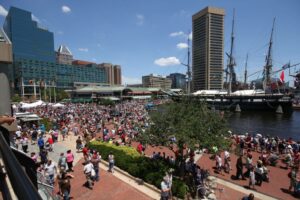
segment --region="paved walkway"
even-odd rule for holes
[[[140,185],[129,176],[131,175],[125,175],[121,173],[116,170],[114,174],[108,173],[107,170],[108,169],[106,165],[102,163],[100,165],[100,173],[101,179],[99,182],[95,182],[94,188],[95,189],[91,190],[83,186],[86,180],[85,176],[83,172],[83,164],[82,153],[76,153],[76,146],[75,142],[77,138],[71,134],[63,142],[60,137],[58,142],[54,144],[54,152],[49,152],[48,157],[53,160],[53,162],[57,163],[61,152],[67,153],[65,152],[70,149],[74,154],[74,173],[73,171],[74,178],[71,182],[72,189],[71,190],[71,196],[75,199],[86,199],[90,200],[107,199],[125,199],[142,200],[159,199],[160,197],[159,193],[154,191],[143,185]],[[31,152],[38,152],[39,150],[37,145],[29,145],[28,152],[29,156]],[[55,190],[58,191],[57,184]],[[47,138],[48,136],[44,137]]]
[[[75,156],[74,167],[75,172],[73,173],[75,177],[71,183],[72,187],[71,196],[75,199],[87,199],[91,200],[102,199],[159,199],[159,193],[154,191],[143,185],[139,185],[135,180],[124,174],[117,171],[113,174],[107,172],[107,167],[102,163],[100,164],[101,170],[101,180],[95,183],[93,191],[83,186],[85,182],[85,177],[83,173],[82,157],[82,153],[76,153],[75,148],[75,142],[77,137],[71,135],[63,141],[59,137],[59,142],[54,144],[54,152],[50,152],[49,156],[54,162],[58,161],[60,153],[71,149]],[[238,181],[236,182],[231,180],[229,175],[221,176],[217,174],[211,173],[212,175],[217,176],[217,188],[215,191],[217,199],[224,200],[235,199],[239,199],[251,192],[255,194],[256,199],[276,199],[264,194],[270,194],[271,196],[275,196],[281,199],[295,199],[289,194],[283,193],[279,188],[274,191],[273,185],[278,185],[276,182],[283,178],[281,177],[275,177],[271,174],[271,179],[272,183],[263,183],[263,187],[259,188],[255,191],[247,189],[243,186],[248,185],[248,181]],[[169,149],[164,147],[155,147],[147,146],[146,153],[149,157],[155,151],[166,152],[167,157],[175,154]],[[199,156],[198,164],[202,167],[212,169],[214,162],[208,158],[208,154],[203,154],[203,157]],[[37,145],[29,145],[29,154],[33,151],[38,152],[38,148]],[[280,185],[287,185],[288,178],[284,178],[284,181]],[[136,147],[138,143],[133,143],[132,146]],[[233,157],[233,169],[234,167],[235,157]],[[283,171],[285,176],[288,171]],[[234,169],[231,174],[235,173]]]
[[[258,195],[254,195],[260,199],[273,198],[288,200],[298,199],[292,195],[287,191],[289,186],[289,181],[288,174],[290,171],[290,169],[288,170],[283,169],[279,166],[283,165],[280,160],[276,167],[268,166],[270,179],[269,183],[263,181],[262,186],[255,186],[256,191],[250,190],[248,188],[249,180],[235,180],[234,177],[236,173],[236,168],[235,166],[237,158],[232,152],[231,157],[231,165],[233,170],[229,173],[231,174],[224,173],[221,175],[215,172],[214,168],[215,164],[215,161],[210,159],[208,154],[204,154],[198,162],[197,162],[200,166],[210,170],[211,174],[212,175],[217,177],[219,183],[224,184],[238,191],[246,192],[250,193],[251,192]],[[255,152],[253,154],[253,163],[257,162],[259,154]],[[244,173],[246,170],[244,167]],[[266,196],[259,196],[264,195]]]

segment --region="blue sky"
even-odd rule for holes
[[[236,18],[235,33],[236,39],[234,49],[237,65],[236,71],[240,80],[242,79],[246,55],[249,52],[248,69],[250,74],[263,68],[273,18],[276,17],[273,58],[274,69],[278,69],[290,60],[292,64],[300,62],[300,10],[300,0],[243,0],[137,0],[92,0],[86,1],[72,0],[0,0],[0,24],[3,25],[4,17],[10,6],[15,6],[32,12],[36,19],[41,25],[54,33],[56,50],[61,43],[68,46],[76,59],[92,61],[97,63],[108,62],[122,65],[123,83],[134,83],[141,82],[141,76],[152,73],[162,75],[178,72],[185,73],[187,68],[177,63],[187,63],[187,52],[186,45],[188,32],[192,30],[192,15],[207,6],[214,6],[224,8],[226,13],[225,20],[225,51],[229,53],[230,43],[231,22],[234,7]],[[256,79],[258,75],[249,78]],[[289,71],[286,71],[286,78]]]

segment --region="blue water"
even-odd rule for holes
[[[278,114],[271,112],[257,112],[243,111],[240,113],[227,113],[226,116],[229,126],[233,131],[234,133],[243,134],[247,132],[252,134],[259,133],[263,135],[278,136],[281,138],[287,138],[291,137],[295,140],[300,141],[300,111],[295,111],[290,114]]]

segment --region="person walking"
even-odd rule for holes
[[[76,149],[78,153],[82,148],[82,141],[80,136],[79,135],[76,141]]]
[[[293,166],[289,176],[290,178],[290,182],[289,191],[292,192],[296,191],[295,190],[295,189],[297,182],[297,178],[298,168],[297,166]],[[292,190],[293,188],[293,191]]]
[[[253,166],[252,161],[252,155],[248,155],[246,161],[246,168],[247,170],[244,174],[245,177],[249,177],[250,171]]]
[[[236,173],[236,179],[240,179],[241,176],[243,180],[244,179],[246,178],[244,178],[243,169],[243,155],[241,154],[237,160],[236,165],[237,172]]]
[[[44,148],[44,141],[41,135],[38,140],[38,144],[40,151],[41,152]]]
[[[110,152],[108,157],[109,163],[109,170],[108,171],[112,173],[114,173],[114,163],[115,165],[114,154],[113,156],[112,152]]]
[[[22,149],[24,153],[27,153],[28,145],[28,139],[24,134],[20,141],[21,145],[22,145]]]
[[[70,198],[71,186],[70,179],[73,178],[74,178],[74,176],[68,173],[64,172],[62,172],[60,176],[59,178],[58,176],[59,187],[60,191],[63,196],[63,200],[69,200]]]
[[[53,162],[49,159],[46,165],[45,166],[45,170],[46,176],[48,179],[49,185],[53,186],[54,184],[54,178],[56,171],[56,167],[54,163],[51,163]]]
[[[65,153],[61,153],[60,156],[60,157],[58,161],[58,166],[60,171],[65,171],[67,168],[67,159],[65,155],[63,154]]]
[[[94,151],[93,156],[92,154],[91,162],[93,165],[95,172],[95,176],[93,177],[94,181],[99,181],[100,176],[99,175],[99,164],[101,161],[101,154],[100,156],[99,152]]]
[[[74,156],[72,152],[70,151],[72,150],[68,150],[66,156],[68,168],[68,171],[72,171],[73,173],[73,166]]]
[[[89,161],[87,161],[84,167],[84,173],[86,176],[86,184],[89,189],[93,189],[93,177],[92,179],[94,171],[93,164]]]

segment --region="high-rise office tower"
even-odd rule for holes
[[[122,84],[121,81],[121,66],[119,65],[114,65],[114,85],[121,85]]]
[[[218,89],[222,89],[223,83],[223,73],[224,57],[223,59],[224,51],[224,17],[225,13],[224,9],[209,7],[207,7],[192,16],[193,23],[193,51],[192,49],[193,61],[192,73],[193,89],[194,91],[201,90]]]
[[[22,59],[37,60],[49,62],[56,62],[54,47],[54,38],[53,33],[43,28],[39,27],[36,21],[32,20],[32,13],[15,7],[11,7],[6,18],[3,26],[4,30],[12,43],[14,60],[16,61]]]

